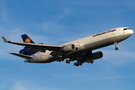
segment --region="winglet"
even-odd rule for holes
[[[2,38],[4,42],[8,42],[6,38],[3,36],[2,37]]]

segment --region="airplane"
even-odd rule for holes
[[[118,50],[118,47],[117,47],[119,43],[120,42],[126,39],[132,35],[133,34],[133,30],[128,27],[117,27],[119,28],[115,28],[111,29],[98,33],[82,38],[68,42],[63,44],[57,45],[48,45],[41,43],[36,44],[36,43],[25,34],[21,35],[23,42],[20,42],[8,41],[3,35],[2,38],[4,42],[18,45],[25,46],[24,49],[20,50],[19,53],[9,53],[11,54],[19,57],[24,58],[24,62],[33,63],[50,63],[55,61],[59,61],[60,62],[65,60],[66,58],[66,63],[68,63],[68,64],[72,61],[76,61],[74,64],[74,66],[80,66],[85,62],[93,64],[94,60],[95,60],[99,59],[103,57],[103,53],[101,51],[95,52],[93,53],[92,51],[96,49],[97,49],[111,45],[115,44],[115,50]]]

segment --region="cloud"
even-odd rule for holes
[[[45,22],[41,25],[42,29],[48,32],[52,33],[57,31],[58,32],[65,29],[66,27],[66,26],[58,22],[61,20],[65,18],[69,15],[70,15],[71,11],[71,9],[69,8],[65,8],[62,13],[58,13],[60,14],[53,16],[56,18],[54,20],[47,22]]]
[[[135,1],[133,0],[130,0],[126,1],[125,5],[129,7],[134,8],[135,6]]]
[[[40,83],[36,84],[38,82],[33,82],[29,81],[25,80],[27,81],[24,80],[22,81],[18,81],[12,82],[12,86],[9,87],[13,90],[61,90],[61,89],[53,87],[49,87],[45,85],[43,87],[38,85]]]
[[[17,83],[13,88],[12,90],[29,90],[31,89],[26,89],[26,88]]]
[[[51,33],[58,31],[58,32],[64,29],[66,27],[63,25],[58,24],[58,22],[46,22],[48,23],[44,23],[42,27],[43,29],[44,30]]]
[[[4,78],[4,82],[2,79],[3,83],[0,83],[1,84],[0,87],[1,90],[62,90],[62,89],[55,87],[49,87],[45,85],[43,86],[39,85],[39,82],[33,82],[33,80],[24,80],[26,79],[20,80],[14,79],[14,80],[10,78],[6,78],[5,80]]]
[[[72,13],[72,10],[69,8],[65,8],[61,14],[57,15],[56,21],[57,20],[58,21],[64,18],[65,18]]]
[[[134,52],[122,51],[108,50],[103,50],[104,55],[103,59],[106,61],[110,62],[116,65],[121,65],[126,64],[132,62],[134,62],[135,57]]]
[[[8,22],[7,17],[8,19],[8,14],[7,9],[5,5],[4,0],[1,0],[0,3],[0,10],[1,14],[0,15],[2,17],[0,17],[4,22]]]
[[[98,0],[94,1],[96,0],[89,0],[91,1],[87,0],[83,1],[81,0],[75,1],[77,0],[73,0],[71,1],[63,1],[65,2],[61,1],[58,1],[58,3],[63,3],[65,5],[69,5],[78,6],[76,5],[80,6],[78,5],[85,6],[83,5],[88,6],[110,6],[123,5],[121,6],[126,5],[127,2],[131,2],[134,0],[127,0],[129,1],[125,0],[117,0],[117,3],[116,0],[112,1],[104,0],[105,1],[101,0],[96,1]]]

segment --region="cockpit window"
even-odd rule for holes
[[[124,30],[130,30],[130,28],[124,28]]]

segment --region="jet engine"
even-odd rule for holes
[[[91,54],[89,59],[95,60],[96,59],[102,58],[103,57],[103,53],[100,51],[96,52]]]
[[[75,45],[73,44],[68,44],[70,45],[66,45],[62,47],[61,51],[64,52],[70,52],[74,50],[75,50]]]

